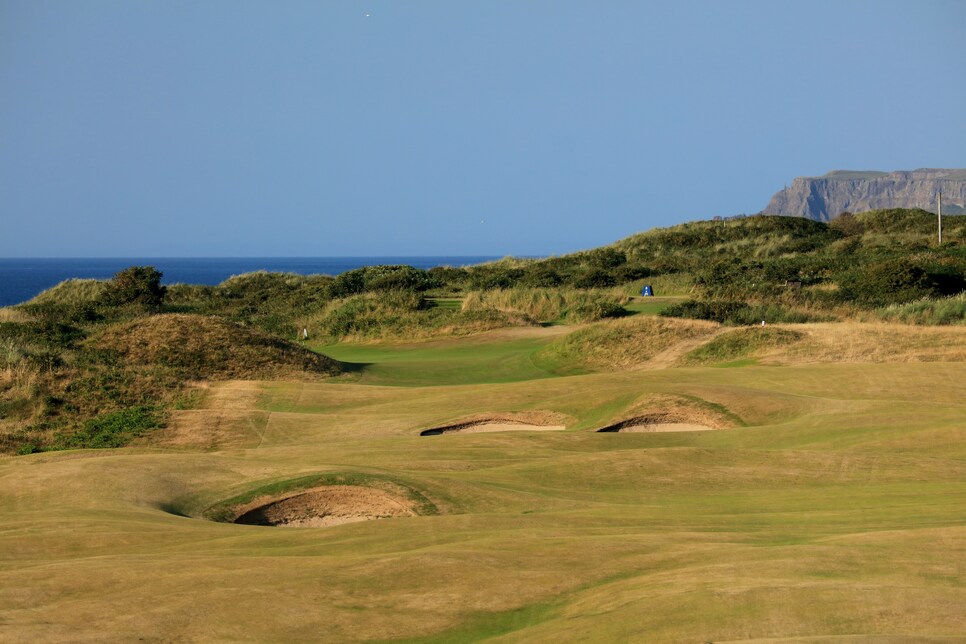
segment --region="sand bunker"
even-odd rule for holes
[[[677,432],[709,431],[720,429],[706,425],[688,421],[684,419],[678,419],[668,415],[649,415],[628,419],[597,430],[604,433],[644,433]]]
[[[431,436],[449,433],[478,433],[520,431],[561,431],[565,429],[566,416],[551,412],[532,411],[497,415],[477,416],[454,423],[424,430],[420,432],[420,436]]]
[[[551,425],[547,426],[522,423],[500,422],[482,422],[480,423],[468,424],[464,425],[443,427],[425,430],[419,434],[425,436],[438,435],[446,433],[480,433],[495,432],[518,431],[561,431],[566,428],[562,425]]]
[[[706,431],[713,430],[716,428],[690,423],[658,423],[654,424],[642,424],[626,426],[614,429],[606,428],[597,431],[602,432],[637,433],[662,432],[677,432]]]
[[[411,500],[384,490],[370,487],[347,485],[329,485],[295,492],[285,496],[267,500],[263,497],[237,509],[238,515],[234,522],[238,524],[287,527],[323,527],[370,520],[417,515],[416,504]]]

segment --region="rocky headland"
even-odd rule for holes
[[[799,216],[821,221],[828,221],[843,212],[857,212],[886,208],[919,208],[936,213],[938,196],[942,192],[943,214],[966,214],[966,169],[919,169],[910,171],[881,172],[875,171],[832,171],[820,177],[798,177],[788,186],[776,193],[765,208],[763,214]]]

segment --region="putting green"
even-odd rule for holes
[[[541,329],[527,330],[532,337],[506,339],[500,336],[468,339],[463,341],[455,339],[398,345],[386,344],[340,344],[317,347],[317,351],[348,364],[351,373],[342,380],[370,384],[386,384],[409,387],[438,385],[512,382],[552,377],[551,373],[534,365],[531,355],[559,334]]]

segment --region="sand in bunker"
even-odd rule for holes
[[[447,430],[464,433],[479,433],[492,432],[515,431],[561,431],[566,428],[561,425],[554,425],[546,426],[518,423],[486,422],[467,426],[462,428]]]
[[[716,429],[704,425],[689,423],[657,423],[655,424],[643,424],[631,425],[611,430],[609,431],[625,433],[675,432],[712,431]]]
[[[482,433],[516,431],[564,431],[565,425],[536,425],[524,423],[500,422],[481,422],[449,427],[431,429],[421,432],[421,436],[427,436],[444,434],[449,433]]]
[[[380,489],[362,486],[334,485],[309,489],[271,500],[259,499],[239,509],[239,515],[234,522],[239,524],[286,527],[323,527],[377,519],[417,515],[413,502],[405,498]]]

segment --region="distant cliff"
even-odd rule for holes
[[[821,221],[827,221],[844,211],[857,212],[885,208],[921,208],[935,213],[938,193],[943,193],[943,214],[966,214],[966,169],[919,169],[911,171],[881,172],[869,171],[832,171],[820,177],[800,177],[773,196],[762,213],[805,217]]]

